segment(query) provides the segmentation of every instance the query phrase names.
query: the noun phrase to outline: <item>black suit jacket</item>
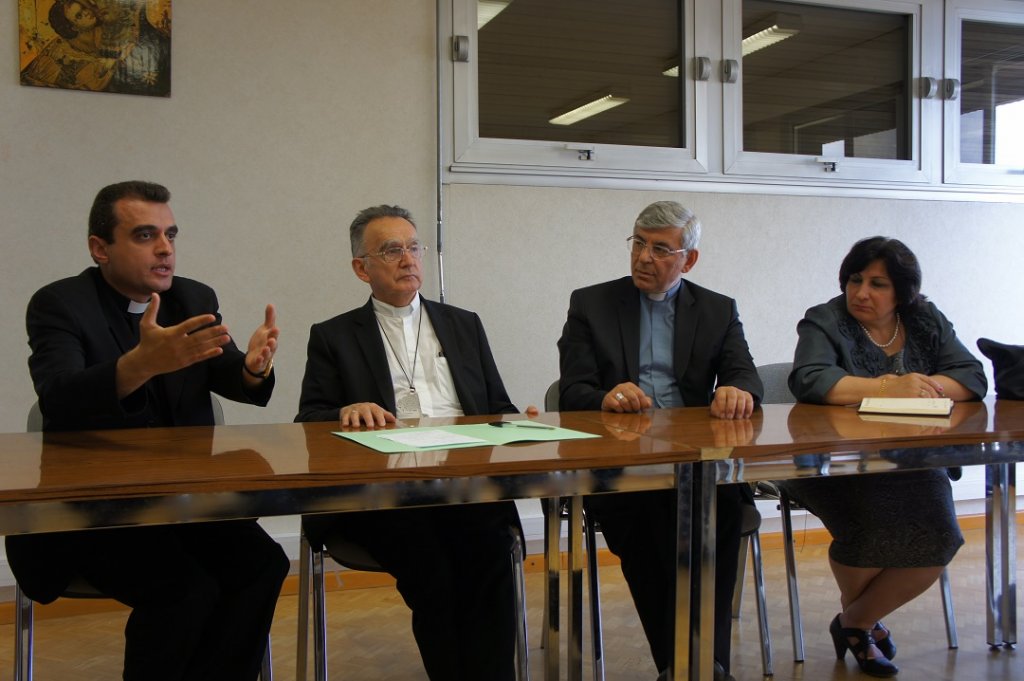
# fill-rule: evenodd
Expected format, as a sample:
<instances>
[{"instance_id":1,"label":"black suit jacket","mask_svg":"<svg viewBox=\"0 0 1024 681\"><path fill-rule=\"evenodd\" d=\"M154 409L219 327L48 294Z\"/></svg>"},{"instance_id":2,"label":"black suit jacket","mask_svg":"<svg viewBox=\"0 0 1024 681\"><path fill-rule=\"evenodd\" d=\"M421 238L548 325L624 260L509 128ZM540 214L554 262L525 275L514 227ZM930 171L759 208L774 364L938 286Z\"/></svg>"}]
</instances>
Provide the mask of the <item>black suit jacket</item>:
<instances>
[{"instance_id":1,"label":"black suit jacket","mask_svg":"<svg viewBox=\"0 0 1024 681\"><path fill-rule=\"evenodd\" d=\"M387 358L371 301L365 305L311 327L297 421L338 421L340 407L359 402L373 402L392 412L396 411L394 391ZM446 357L462 410L468 415L517 412L508 396L494 361L481 321L476 314L459 308L427 300L421 296L420 300Z\"/></svg>"},{"instance_id":2,"label":"black suit jacket","mask_svg":"<svg viewBox=\"0 0 1024 681\"><path fill-rule=\"evenodd\" d=\"M558 344L560 356L560 410L600 410L603 398L612 387L627 380L638 384L640 313L640 294L630 276L573 291L571 295L567 320ZM676 297L673 369L686 406L705 406L710 404L716 386L734 386L752 394L758 404L764 392L745 339L734 300L685 280Z\"/></svg>"},{"instance_id":3,"label":"black suit jacket","mask_svg":"<svg viewBox=\"0 0 1024 681\"><path fill-rule=\"evenodd\" d=\"M111 429L149 426L152 413L147 407L148 396L145 386L122 400L117 398L115 380L117 359L135 345L129 324L106 287L98 268L89 268L79 275L49 284L31 297L27 312L27 327L31 351L29 366L47 431ZM244 386L241 370L245 355L231 342L220 356L162 376L159 383L167 401L169 422L155 424L160 426L213 425L210 390L233 400L264 406L269 400L274 384L273 375L251 394ZM24 591L35 600L48 603L65 590L73 576L67 567L61 533L7 537L6 546L12 568ZM173 325L198 314L218 312L217 298L211 287L176 275L171 288L162 294L158 322L163 326Z\"/></svg>"},{"instance_id":4,"label":"black suit jacket","mask_svg":"<svg viewBox=\"0 0 1024 681\"><path fill-rule=\"evenodd\" d=\"M140 389L123 400L117 398L115 380L117 360L135 345L124 311L117 308L97 268L89 268L76 277L59 280L39 290L30 301L27 312L27 327L31 351L29 367L44 418L44 431L113 429L153 425L146 421L146 390ZM243 354L232 341L218 357L160 377L160 383L169 408L169 421L160 426L207 425L214 423L210 395L212 391L232 400L264 406L269 400L274 384L273 374L256 390L248 393L242 379ZM158 322L162 326L175 325L195 315L218 312L218 302L213 290L202 283L176 276L170 289L162 294Z\"/></svg>"}]
</instances>

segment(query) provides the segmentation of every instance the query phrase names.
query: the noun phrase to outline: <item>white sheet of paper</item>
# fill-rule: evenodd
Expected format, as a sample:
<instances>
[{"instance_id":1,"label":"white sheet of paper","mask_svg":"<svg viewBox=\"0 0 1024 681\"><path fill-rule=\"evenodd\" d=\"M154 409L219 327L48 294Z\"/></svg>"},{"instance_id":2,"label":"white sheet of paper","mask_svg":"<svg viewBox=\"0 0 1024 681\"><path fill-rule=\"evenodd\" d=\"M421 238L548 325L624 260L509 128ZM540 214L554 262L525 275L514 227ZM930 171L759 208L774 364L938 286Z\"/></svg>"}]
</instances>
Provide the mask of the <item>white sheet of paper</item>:
<instances>
[{"instance_id":1,"label":"white sheet of paper","mask_svg":"<svg viewBox=\"0 0 1024 681\"><path fill-rule=\"evenodd\" d=\"M421 429L412 429L406 432L397 431L386 434L382 433L378 436L407 446L420 447L441 447L460 444L488 444L485 440L460 435L441 430Z\"/></svg>"}]
</instances>

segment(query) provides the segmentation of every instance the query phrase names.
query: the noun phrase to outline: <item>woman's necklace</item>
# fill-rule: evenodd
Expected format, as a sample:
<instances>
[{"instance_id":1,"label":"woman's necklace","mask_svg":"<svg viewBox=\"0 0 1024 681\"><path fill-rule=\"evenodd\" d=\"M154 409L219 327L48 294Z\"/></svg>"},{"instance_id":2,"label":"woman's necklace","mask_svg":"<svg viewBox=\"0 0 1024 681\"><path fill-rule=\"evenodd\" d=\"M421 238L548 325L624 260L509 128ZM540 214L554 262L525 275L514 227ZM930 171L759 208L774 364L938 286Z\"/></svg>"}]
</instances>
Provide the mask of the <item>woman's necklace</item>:
<instances>
[{"instance_id":1,"label":"woman's necklace","mask_svg":"<svg viewBox=\"0 0 1024 681\"><path fill-rule=\"evenodd\" d=\"M899 334L901 321L900 314L896 312L896 324L894 332L889 341L883 344L875 341L870 332L862 323L858 322L858 323L872 344L879 348L884 349L889 347L896 341Z\"/></svg>"}]
</instances>

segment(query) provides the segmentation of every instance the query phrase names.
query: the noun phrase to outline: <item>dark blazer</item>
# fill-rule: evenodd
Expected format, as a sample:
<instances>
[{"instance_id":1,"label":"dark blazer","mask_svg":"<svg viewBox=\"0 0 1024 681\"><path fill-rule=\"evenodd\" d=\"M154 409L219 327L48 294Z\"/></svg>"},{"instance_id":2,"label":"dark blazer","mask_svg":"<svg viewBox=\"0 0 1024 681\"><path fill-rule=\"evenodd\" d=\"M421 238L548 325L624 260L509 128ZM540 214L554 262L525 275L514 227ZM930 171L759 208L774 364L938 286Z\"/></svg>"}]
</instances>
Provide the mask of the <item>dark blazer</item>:
<instances>
[{"instance_id":1,"label":"dark blazer","mask_svg":"<svg viewBox=\"0 0 1024 681\"><path fill-rule=\"evenodd\" d=\"M571 295L567 320L558 343L560 358L560 410L600 410L602 400L610 388L625 381L639 382L640 293L629 276L574 291ZM684 280L676 299L673 366L684 403L688 406L710 405L716 386L734 386L752 394L757 405L764 391L747 346L734 300Z\"/></svg>"},{"instance_id":2,"label":"dark blazer","mask_svg":"<svg viewBox=\"0 0 1024 681\"><path fill-rule=\"evenodd\" d=\"M338 421L340 407L362 401L375 403L394 413L396 409L394 391L387 358L371 300L364 305L311 327L297 421ZM480 319L475 313L425 299L421 295L420 300L445 354L463 412L468 415L517 412L508 396L496 366Z\"/></svg>"},{"instance_id":3,"label":"dark blazer","mask_svg":"<svg viewBox=\"0 0 1024 681\"><path fill-rule=\"evenodd\" d=\"M100 288L105 286L98 268L89 268L77 276L57 281L42 288L31 298L27 312L27 327L31 352L29 366L47 431L144 427L151 424L146 421L146 390L141 389L121 401L116 395L115 376L117 360L135 345L123 310L117 309L111 296ZM231 400L266 406L275 384L273 374L256 390L248 393L242 379L243 354L232 341L221 356L160 377L160 383L170 406L169 421L161 426L209 425L214 422L209 392L213 391ZM218 312L218 301L213 289L196 281L175 275L172 287L161 295L158 323L163 326L175 325L195 315Z\"/></svg>"},{"instance_id":4,"label":"dark blazer","mask_svg":"<svg viewBox=\"0 0 1024 681\"><path fill-rule=\"evenodd\" d=\"M31 351L29 366L47 431L130 428L149 426L145 386L121 401L116 396L115 373L117 359L135 345L129 324L109 293L98 268L89 268L76 277L60 280L42 288L31 298L27 312L27 326ZM160 384L167 398L170 422L157 425L213 425L210 390L230 399L265 406L275 385L272 375L253 393L246 392L242 376L243 353L232 343L225 346L221 356L160 377ZM48 603L65 590L73 575L66 567L60 533L7 537L6 546L13 571L25 592L34 600ZM162 294L158 322L164 326L173 325L195 315L218 312L218 301L211 287L176 275L171 288Z\"/></svg>"},{"instance_id":5,"label":"dark blazer","mask_svg":"<svg viewBox=\"0 0 1024 681\"><path fill-rule=\"evenodd\" d=\"M890 372L890 359L883 350L870 342L858 323L847 311L845 296L840 295L823 304L809 308L797 327L799 338L795 351L794 365L789 377L789 388L800 402L825 403L825 397L835 384L845 376L876 377ZM919 307L902 315L906 337L903 354L903 366L907 373L916 372L928 375L941 374L958 382L980 399L987 393L987 380L982 365L958 339L951 323L932 302L928 301Z\"/></svg>"}]
</instances>

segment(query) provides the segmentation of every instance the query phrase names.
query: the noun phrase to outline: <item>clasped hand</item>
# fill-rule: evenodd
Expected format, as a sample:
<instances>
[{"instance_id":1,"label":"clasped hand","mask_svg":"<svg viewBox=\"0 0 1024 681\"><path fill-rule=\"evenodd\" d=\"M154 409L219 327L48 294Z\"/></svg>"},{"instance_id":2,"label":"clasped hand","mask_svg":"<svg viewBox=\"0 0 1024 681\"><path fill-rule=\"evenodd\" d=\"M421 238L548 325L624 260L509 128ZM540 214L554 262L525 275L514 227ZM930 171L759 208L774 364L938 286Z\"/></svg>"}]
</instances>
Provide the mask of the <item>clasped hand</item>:
<instances>
[{"instance_id":1,"label":"clasped hand","mask_svg":"<svg viewBox=\"0 0 1024 681\"><path fill-rule=\"evenodd\" d=\"M754 408L754 400L750 393L733 386L720 386L715 392L710 408L710 412L713 417L723 419L746 419L750 417Z\"/></svg>"},{"instance_id":2,"label":"clasped hand","mask_svg":"<svg viewBox=\"0 0 1024 681\"><path fill-rule=\"evenodd\" d=\"M640 387L631 382L624 382L613 387L604 397L601 404L601 410L619 413L628 413L641 411L652 407L653 403L650 397L646 395Z\"/></svg>"},{"instance_id":3,"label":"clasped hand","mask_svg":"<svg viewBox=\"0 0 1024 681\"><path fill-rule=\"evenodd\" d=\"M944 386L932 377L918 373L910 373L900 376L890 375L886 377L886 387L885 396L892 397L905 397L934 398L945 397Z\"/></svg>"},{"instance_id":4,"label":"clasped hand","mask_svg":"<svg viewBox=\"0 0 1024 681\"><path fill-rule=\"evenodd\" d=\"M754 401L751 393L732 386L721 386L716 391L709 410L713 417L723 419L745 419L750 417L754 408ZM615 386L605 394L601 404L601 410L619 413L632 413L651 408L653 404L652 399L644 393L640 387L631 382L624 382Z\"/></svg>"}]
</instances>

